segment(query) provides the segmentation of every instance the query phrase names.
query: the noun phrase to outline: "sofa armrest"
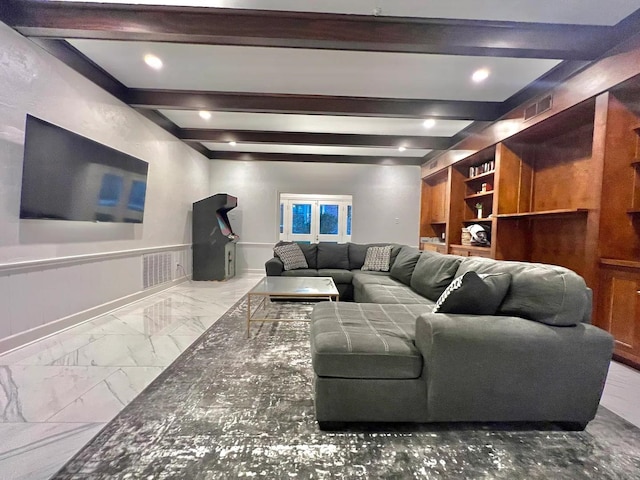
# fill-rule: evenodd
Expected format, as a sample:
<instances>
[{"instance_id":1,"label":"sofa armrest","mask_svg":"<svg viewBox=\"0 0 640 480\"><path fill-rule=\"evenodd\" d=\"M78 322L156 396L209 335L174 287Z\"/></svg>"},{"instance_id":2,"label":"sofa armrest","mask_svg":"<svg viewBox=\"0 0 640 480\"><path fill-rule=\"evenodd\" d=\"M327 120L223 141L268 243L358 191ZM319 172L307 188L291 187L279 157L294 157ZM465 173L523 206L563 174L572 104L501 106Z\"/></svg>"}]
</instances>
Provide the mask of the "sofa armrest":
<instances>
[{"instance_id":1,"label":"sofa armrest","mask_svg":"<svg viewBox=\"0 0 640 480\"><path fill-rule=\"evenodd\" d=\"M284 266L282 261L278 257L274 257L265 262L265 268L267 276L280 276L284 270Z\"/></svg>"},{"instance_id":2,"label":"sofa armrest","mask_svg":"<svg viewBox=\"0 0 640 480\"><path fill-rule=\"evenodd\" d=\"M613 337L602 329L584 323L571 327L555 327L517 317L440 314L426 313L416 320L416 344L424 359L424 377L427 384L429 415L431 421L560 421L585 423L594 418L603 389L613 349Z\"/></svg>"}]
</instances>

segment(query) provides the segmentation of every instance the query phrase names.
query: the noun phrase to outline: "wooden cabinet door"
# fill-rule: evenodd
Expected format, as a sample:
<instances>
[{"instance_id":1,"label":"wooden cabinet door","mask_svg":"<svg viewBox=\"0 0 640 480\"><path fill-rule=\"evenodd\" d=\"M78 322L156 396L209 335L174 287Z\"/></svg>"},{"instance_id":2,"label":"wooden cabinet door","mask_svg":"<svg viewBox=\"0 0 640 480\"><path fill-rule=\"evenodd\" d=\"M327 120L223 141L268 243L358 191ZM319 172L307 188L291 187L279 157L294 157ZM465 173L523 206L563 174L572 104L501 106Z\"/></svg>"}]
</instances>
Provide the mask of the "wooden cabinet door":
<instances>
[{"instance_id":1,"label":"wooden cabinet door","mask_svg":"<svg viewBox=\"0 0 640 480\"><path fill-rule=\"evenodd\" d=\"M600 326L610 332L615 337L615 353L636 363L640 364L640 272L628 269L617 269L605 268L603 272L602 305L602 316L599 320Z\"/></svg>"}]
</instances>

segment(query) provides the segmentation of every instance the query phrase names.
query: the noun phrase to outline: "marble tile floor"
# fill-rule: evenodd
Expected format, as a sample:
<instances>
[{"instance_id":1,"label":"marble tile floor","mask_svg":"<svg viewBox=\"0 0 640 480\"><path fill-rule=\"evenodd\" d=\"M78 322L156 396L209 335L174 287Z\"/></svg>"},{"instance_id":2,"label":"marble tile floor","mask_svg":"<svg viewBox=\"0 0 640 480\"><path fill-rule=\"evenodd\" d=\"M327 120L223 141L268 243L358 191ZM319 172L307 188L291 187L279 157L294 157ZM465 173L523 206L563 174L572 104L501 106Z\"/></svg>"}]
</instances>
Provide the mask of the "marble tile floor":
<instances>
[{"instance_id":1,"label":"marble tile floor","mask_svg":"<svg viewBox=\"0 0 640 480\"><path fill-rule=\"evenodd\" d=\"M74 327L0 357L0 480L25 479L33 480L48 479L94 436L188 346L206 330L261 278L261 274L248 274L223 282L201 282L185 283ZM601 404L640 428L640 372L612 362Z\"/></svg>"},{"instance_id":2,"label":"marble tile floor","mask_svg":"<svg viewBox=\"0 0 640 480\"><path fill-rule=\"evenodd\" d=\"M0 480L25 479L33 480L48 479L94 436L208 328L262 278L263 274L246 274L224 282L198 282L184 283L101 316L29 345L0 356Z\"/></svg>"}]
</instances>

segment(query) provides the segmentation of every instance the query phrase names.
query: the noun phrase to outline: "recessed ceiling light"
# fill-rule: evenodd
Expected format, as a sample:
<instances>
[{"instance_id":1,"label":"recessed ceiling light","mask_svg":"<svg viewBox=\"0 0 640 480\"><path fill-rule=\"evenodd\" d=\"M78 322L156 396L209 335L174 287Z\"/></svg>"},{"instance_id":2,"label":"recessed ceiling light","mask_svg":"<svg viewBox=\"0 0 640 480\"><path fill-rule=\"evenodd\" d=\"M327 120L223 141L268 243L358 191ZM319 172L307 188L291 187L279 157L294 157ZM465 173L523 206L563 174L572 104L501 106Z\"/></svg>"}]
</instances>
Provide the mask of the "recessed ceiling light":
<instances>
[{"instance_id":1,"label":"recessed ceiling light","mask_svg":"<svg viewBox=\"0 0 640 480\"><path fill-rule=\"evenodd\" d=\"M406 149L406 147L402 146L401 146L397 149L401 152L404 152Z\"/></svg>"},{"instance_id":2,"label":"recessed ceiling light","mask_svg":"<svg viewBox=\"0 0 640 480\"><path fill-rule=\"evenodd\" d=\"M211 113L207 111L200 111L199 114L200 117L205 120L209 120L211 117Z\"/></svg>"},{"instance_id":3,"label":"recessed ceiling light","mask_svg":"<svg viewBox=\"0 0 640 480\"><path fill-rule=\"evenodd\" d=\"M423 126L426 128L432 128L434 125L435 127L436 122L434 119L427 119L423 122Z\"/></svg>"},{"instance_id":4,"label":"recessed ceiling light","mask_svg":"<svg viewBox=\"0 0 640 480\"><path fill-rule=\"evenodd\" d=\"M485 80L489 77L490 73L488 69L484 68L477 70L473 73L472 78L473 81L477 83Z\"/></svg>"},{"instance_id":5,"label":"recessed ceiling light","mask_svg":"<svg viewBox=\"0 0 640 480\"><path fill-rule=\"evenodd\" d=\"M235 146L238 144L234 141L230 141L229 144L231 146Z\"/></svg>"},{"instance_id":6,"label":"recessed ceiling light","mask_svg":"<svg viewBox=\"0 0 640 480\"><path fill-rule=\"evenodd\" d=\"M147 65L152 68L158 70L162 68L163 64L162 60L158 57L152 54L147 54L144 56L144 60Z\"/></svg>"}]
</instances>

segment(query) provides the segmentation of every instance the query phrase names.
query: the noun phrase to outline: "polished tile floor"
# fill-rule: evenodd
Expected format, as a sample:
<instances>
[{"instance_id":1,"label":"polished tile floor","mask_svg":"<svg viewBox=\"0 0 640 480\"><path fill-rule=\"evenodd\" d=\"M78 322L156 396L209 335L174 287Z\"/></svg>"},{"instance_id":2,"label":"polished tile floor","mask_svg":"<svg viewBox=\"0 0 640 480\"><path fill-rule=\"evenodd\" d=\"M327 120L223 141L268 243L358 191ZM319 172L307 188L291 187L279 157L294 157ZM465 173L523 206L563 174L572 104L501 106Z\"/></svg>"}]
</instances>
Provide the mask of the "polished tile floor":
<instances>
[{"instance_id":1,"label":"polished tile floor","mask_svg":"<svg viewBox=\"0 0 640 480\"><path fill-rule=\"evenodd\" d=\"M183 351L254 285L259 281L262 275L244 275L225 282L201 282L185 283L112 312L0 357L0 479L48 479ZM640 372L612 362L601 405L640 427Z\"/></svg>"}]
</instances>

